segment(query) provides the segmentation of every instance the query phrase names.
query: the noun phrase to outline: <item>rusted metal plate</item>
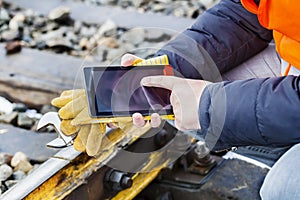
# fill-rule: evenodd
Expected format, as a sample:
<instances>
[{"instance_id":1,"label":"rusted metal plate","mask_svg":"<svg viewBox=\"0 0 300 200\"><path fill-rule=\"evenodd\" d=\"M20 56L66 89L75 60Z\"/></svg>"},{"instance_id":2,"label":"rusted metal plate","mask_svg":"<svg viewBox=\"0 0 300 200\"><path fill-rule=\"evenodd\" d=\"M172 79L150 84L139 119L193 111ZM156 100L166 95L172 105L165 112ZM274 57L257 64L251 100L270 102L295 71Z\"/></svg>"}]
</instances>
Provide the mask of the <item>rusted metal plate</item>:
<instances>
[{"instance_id":1,"label":"rusted metal plate","mask_svg":"<svg viewBox=\"0 0 300 200\"><path fill-rule=\"evenodd\" d=\"M73 149L73 146L64 149L45 162L35 171L24 179L21 183L16 185L9 190L1 197L5 199L63 199L69 195L78 187L86 183L86 181L92 174L100 169L110 160L114 157L120 146L123 146L134 140L149 130L149 126L139 129L133 126L131 126L126 129L126 134L119 129L114 130L109 132L107 136L102 142L103 150L99 157L95 158L93 157L89 157L85 154L81 154Z\"/></svg>"}]
</instances>

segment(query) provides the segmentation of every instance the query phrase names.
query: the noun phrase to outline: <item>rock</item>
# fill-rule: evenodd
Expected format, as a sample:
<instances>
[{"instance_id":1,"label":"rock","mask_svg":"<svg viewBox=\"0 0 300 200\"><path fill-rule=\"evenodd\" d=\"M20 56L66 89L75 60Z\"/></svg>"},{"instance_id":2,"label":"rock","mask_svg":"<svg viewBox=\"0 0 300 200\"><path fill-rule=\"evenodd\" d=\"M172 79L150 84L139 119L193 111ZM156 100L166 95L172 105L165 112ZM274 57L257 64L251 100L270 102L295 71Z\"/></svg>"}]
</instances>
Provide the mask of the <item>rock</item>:
<instances>
[{"instance_id":1,"label":"rock","mask_svg":"<svg viewBox=\"0 0 300 200\"><path fill-rule=\"evenodd\" d=\"M48 19L49 17L49 19L61 24L70 24L71 20L70 15L70 9L67 7L62 6L55 8L49 12Z\"/></svg>"},{"instance_id":2,"label":"rock","mask_svg":"<svg viewBox=\"0 0 300 200\"><path fill-rule=\"evenodd\" d=\"M32 46L36 46L36 48L38 48L40 50L47 48L45 47L47 46L45 41L37 41L39 42L34 43L36 42L31 43Z\"/></svg>"},{"instance_id":3,"label":"rock","mask_svg":"<svg viewBox=\"0 0 300 200\"><path fill-rule=\"evenodd\" d=\"M12 155L6 153L2 153L1 151L0 156L0 165L5 164L9 164L11 162L12 156Z\"/></svg>"},{"instance_id":4,"label":"rock","mask_svg":"<svg viewBox=\"0 0 300 200\"><path fill-rule=\"evenodd\" d=\"M19 38L19 32L14 30L5 30L7 31L3 31L0 36L1 39L5 41L9 41L14 40Z\"/></svg>"},{"instance_id":5,"label":"rock","mask_svg":"<svg viewBox=\"0 0 300 200\"><path fill-rule=\"evenodd\" d=\"M111 62L112 62L117 59L122 58L120 57L128 51L125 48L121 47L122 48L113 49L109 50L107 54L106 59Z\"/></svg>"},{"instance_id":6,"label":"rock","mask_svg":"<svg viewBox=\"0 0 300 200\"><path fill-rule=\"evenodd\" d=\"M172 3L172 0L155 0L155 2L159 3L168 4Z\"/></svg>"},{"instance_id":7,"label":"rock","mask_svg":"<svg viewBox=\"0 0 300 200\"><path fill-rule=\"evenodd\" d=\"M40 111L41 114L45 114L49 112L56 112L59 110L57 108L51 105L43 105Z\"/></svg>"},{"instance_id":8,"label":"rock","mask_svg":"<svg viewBox=\"0 0 300 200\"><path fill-rule=\"evenodd\" d=\"M63 26L58 29L53 31L49 31L45 34L40 35L42 34L37 33L33 35L35 39L36 38L47 42L49 40L60 39L64 37L68 31L69 29L67 27Z\"/></svg>"},{"instance_id":9,"label":"rock","mask_svg":"<svg viewBox=\"0 0 300 200\"><path fill-rule=\"evenodd\" d=\"M139 7L143 4L145 4L151 1L147 0L132 0L133 5L138 8Z\"/></svg>"},{"instance_id":10,"label":"rock","mask_svg":"<svg viewBox=\"0 0 300 200\"><path fill-rule=\"evenodd\" d=\"M186 12L184 8L180 7L176 8L173 12L173 14L177 17L182 17L186 15Z\"/></svg>"},{"instance_id":11,"label":"rock","mask_svg":"<svg viewBox=\"0 0 300 200\"><path fill-rule=\"evenodd\" d=\"M112 37L104 37L106 38L102 38L98 43L98 45L103 45L109 48L118 48L119 46L118 40Z\"/></svg>"},{"instance_id":12,"label":"rock","mask_svg":"<svg viewBox=\"0 0 300 200\"><path fill-rule=\"evenodd\" d=\"M154 4L152 8L153 12L160 12L165 10L166 9L166 5L161 3L157 4Z\"/></svg>"},{"instance_id":13,"label":"rock","mask_svg":"<svg viewBox=\"0 0 300 200\"><path fill-rule=\"evenodd\" d=\"M16 14L10 21L9 24L9 28L12 30L19 30L19 29L24 27L24 23L26 18L25 15L24 15L20 13Z\"/></svg>"},{"instance_id":14,"label":"rock","mask_svg":"<svg viewBox=\"0 0 300 200\"><path fill-rule=\"evenodd\" d=\"M37 120L41 118L42 116L42 114L37 112L37 110L33 109L27 109L25 113L26 113L27 116L33 119L36 119Z\"/></svg>"},{"instance_id":15,"label":"rock","mask_svg":"<svg viewBox=\"0 0 300 200\"><path fill-rule=\"evenodd\" d=\"M90 27L82 26L80 32L80 34L84 37L90 37L94 35L96 33L97 29L93 26Z\"/></svg>"},{"instance_id":16,"label":"rock","mask_svg":"<svg viewBox=\"0 0 300 200\"><path fill-rule=\"evenodd\" d=\"M12 113L1 115L0 116L0 123L13 124L13 123L15 124L18 114L17 112L10 112Z\"/></svg>"},{"instance_id":17,"label":"rock","mask_svg":"<svg viewBox=\"0 0 300 200\"><path fill-rule=\"evenodd\" d=\"M8 21L10 18L8 13L7 10L1 7L0 16L0 21Z\"/></svg>"},{"instance_id":18,"label":"rock","mask_svg":"<svg viewBox=\"0 0 300 200\"><path fill-rule=\"evenodd\" d=\"M103 25L102 23L102 27L101 25L97 32L97 37L99 37L95 39L99 39L104 36L107 37L111 36L116 35L117 31L117 25L111 20L107 20Z\"/></svg>"},{"instance_id":19,"label":"rock","mask_svg":"<svg viewBox=\"0 0 300 200\"><path fill-rule=\"evenodd\" d=\"M16 170L20 170L26 173L30 171L33 167L30 163L31 162L21 160L16 167L13 168Z\"/></svg>"},{"instance_id":20,"label":"rock","mask_svg":"<svg viewBox=\"0 0 300 200\"><path fill-rule=\"evenodd\" d=\"M25 172L20 170L18 170L14 172L13 172L12 176L13 174L13 179L16 180L20 180L25 178L26 176Z\"/></svg>"},{"instance_id":21,"label":"rock","mask_svg":"<svg viewBox=\"0 0 300 200\"><path fill-rule=\"evenodd\" d=\"M125 50L126 49L127 52L132 51L136 48L133 44L129 43L123 43L122 46Z\"/></svg>"},{"instance_id":22,"label":"rock","mask_svg":"<svg viewBox=\"0 0 300 200\"><path fill-rule=\"evenodd\" d=\"M15 171L20 170L26 173L30 171L33 167L28 160L26 155L22 152L17 152L13 157L11 161L11 166L14 167Z\"/></svg>"},{"instance_id":23,"label":"rock","mask_svg":"<svg viewBox=\"0 0 300 200\"><path fill-rule=\"evenodd\" d=\"M13 110L13 104L3 97L0 96L0 113L3 113L8 114L12 112Z\"/></svg>"},{"instance_id":24,"label":"rock","mask_svg":"<svg viewBox=\"0 0 300 200\"><path fill-rule=\"evenodd\" d=\"M13 170L12 169L9 165L5 164L4 164L0 166L0 181L3 181L7 179L13 174Z\"/></svg>"},{"instance_id":25,"label":"rock","mask_svg":"<svg viewBox=\"0 0 300 200\"><path fill-rule=\"evenodd\" d=\"M20 112L24 112L28 109L26 105L22 103L14 103L13 106L13 111Z\"/></svg>"},{"instance_id":26,"label":"rock","mask_svg":"<svg viewBox=\"0 0 300 200\"><path fill-rule=\"evenodd\" d=\"M164 33L163 30L156 28L150 28L152 29L147 29L146 32L145 36L145 40L151 42L159 42L170 39L170 36Z\"/></svg>"},{"instance_id":27,"label":"rock","mask_svg":"<svg viewBox=\"0 0 300 200\"><path fill-rule=\"evenodd\" d=\"M46 41L46 45L57 53L61 53L67 51L69 51L73 49L72 44L70 41L65 38L56 38Z\"/></svg>"},{"instance_id":28,"label":"rock","mask_svg":"<svg viewBox=\"0 0 300 200\"><path fill-rule=\"evenodd\" d=\"M12 167L16 167L21 160L23 161L27 161L27 156L22 152L16 152L13 157L11 161L11 165Z\"/></svg>"},{"instance_id":29,"label":"rock","mask_svg":"<svg viewBox=\"0 0 300 200\"><path fill-rule=\"evenodd\" d=\"M6 182L5 180L5 184L7 187L9 189L19 182L18 180L7 180Z\"/></svg>"},{"instance_id":30,"label":"rock","mask_svg":"<svg viewBox=\"0 0 300 200\"><path fill-rule=\"evenodd\" d=\"M8 42L5 47L6 53L8 55L18 53L20 52L22 48L21 43L20 41L10 41L12 42Z\"/></svg>"},{"instance_id":31,"label":"rock","mask_svg":"<svg viewBox=\"0 0 300 200\"><path fill-rule=\"evenodd\" d=\"M74 33L77 34L79 34L81 29L83 25L84 24L80 21L76 20L74 23L73 30L74 28Z\"/></svg>"},{"instance_id":32,"label":"rock","mask_svg":"<svg viewBox=\"0 0 300 200\"><path fill-rule=\"evenodd\" d=\"M95 59L100 62L101 62L105 61L108 53L108 49L105 47L101 45L98 45L95 51L96 54Z\"/></svg>"},{"instance_id":33,"label":"rock","mask_svg":"<svg viewBox=\"0 0 300 200\"><path fill-rule=\"evenodd\" d=\"M30 174L38 168L39 168L40 164L34 164L33 167L27 174Z\"/></svg>"},{"instance_id":34,"label":"rock","mask_svg":"<svg viewBox=\"0 0 300 200\"><path fill-rule=\"evenodd\" d=\"M83 37L80 41L79 44L79 45L83 50L88 49L88 40L89 42L88 38Z\"/></svg>"},{"instance_id":35,"label":"rock","mask_svg":"<svg viewBox=\"0 0 300 200\"><path fill-rule=\"evenodd\" d=\"M117 2L117 0L97 0L99 1L96 0L96 2L98 2L103 5L115 5Z\"/></svg>"},{"instance_id":36,"label":"rock","mask_svg":"<svg viewBox=\"0 0 300 200\"><path fill-rule=\"evenodd\" d=\"M130 30L125 32L120 38L121 41L129 43L136 45L144 41L145 37L145 33L144 29L140 28L136 28L134 29L130 29Z\"/></svg>"},{"instance_id":37,"label":"rock","mask_svg":"<svg viewBox=\"0 0 300 200\"><path fill-rule=\"evenodd\" d=\"M30 127L34 124L34 120L31 118L25 113L18 113L18 118L17 123L19 127L26 128L32 128Z\"/></svg>"},{"instance_id":38,"label":"rock","mask_svg":"<svg viewBox=\"0 0 300 200\"><path fill-rule=\"evenodd\" d=\"M67 33L65 38L74 44L77 43L78 43L78 37L72 32L67 32Z\"/></svg>"},{"instance_id":39,"label":"rock","mask_svg":"<svg viewBox=\"0 0 300 200\"><path fill-rule=\"evenodd\" d=\"M199 0L200 3L205 6L206 10L207 9L211 7L215 4L215 1L213 0Z\"/></svg>"},{"instance_id":40,"label":"rock","mask_svg":"<svg viewBox=\"0 0 300 200\"><path fill-rule=\"evenodd\" d=\"M47 24L47 20L45 18L39 17L35 17L35 19L33 21L33 27L37 29L40 29L46 26Z\"/></svg>"}]
</instances>

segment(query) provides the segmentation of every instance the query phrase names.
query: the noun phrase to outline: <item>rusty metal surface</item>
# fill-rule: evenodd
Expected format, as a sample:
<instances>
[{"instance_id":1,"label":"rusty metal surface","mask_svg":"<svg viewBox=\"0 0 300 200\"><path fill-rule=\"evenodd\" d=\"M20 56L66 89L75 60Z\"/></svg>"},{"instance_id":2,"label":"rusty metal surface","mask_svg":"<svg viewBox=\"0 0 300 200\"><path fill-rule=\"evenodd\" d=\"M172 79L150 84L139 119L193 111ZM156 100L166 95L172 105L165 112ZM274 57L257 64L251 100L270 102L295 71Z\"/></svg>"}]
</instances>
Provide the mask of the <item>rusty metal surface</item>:
<instances>
[{"instance_id":1,"label":"rusty metal surface","mask_svg":"<svg viewBox=\"0 0 300 200\"><path fill-rule=\"evenodd\" d=\"M86 154L81 154L73 149L73 146L68 147L59 152L40 166L34 173L26 177L21 183L14 186L3 195L3 199L63 199L70 195L77 188L85 184L89 177L100 169L110 160L114 157L119 147L129 143L129 142L134 140L149 130L149 127L139 129L133 126L128 128L126 134L119 129L114 130L108 133L107 137L102 144L103 146L103 151L100 156L96 158L87 156Z\"/></svg>"},{"instance_id":2,"label":"rusty metal surface","mask_svg":"<svg viewBox=\"0 0 300 200\"><path fill-rule=\"evenodd\" d=\"M6 192L0 198L5 200L5 199L9 200L16 199L22 199L27 196L30 192L36 189L36 188L47 180L65 166L69 163L81 153L76 151L75 151L71 145L70 147L63 149L45 162L37 169L24 179L22 180L12 188Z\"/></svg>"}]
</instances>

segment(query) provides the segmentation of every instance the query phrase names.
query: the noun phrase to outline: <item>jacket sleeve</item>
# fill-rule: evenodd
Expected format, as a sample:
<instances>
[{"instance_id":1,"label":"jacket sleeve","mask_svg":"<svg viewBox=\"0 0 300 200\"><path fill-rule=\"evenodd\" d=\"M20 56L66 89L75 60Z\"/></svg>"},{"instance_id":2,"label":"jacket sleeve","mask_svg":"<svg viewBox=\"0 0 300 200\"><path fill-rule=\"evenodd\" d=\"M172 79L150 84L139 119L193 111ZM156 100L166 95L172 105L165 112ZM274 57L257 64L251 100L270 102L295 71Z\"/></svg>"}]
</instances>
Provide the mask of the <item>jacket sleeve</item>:
<instances>
[{"instance_id":1,"label":"jacket sleeve","mask_svg":"<svg viewBox=\"0 0 300 200\"><path fill-rule=\"evenodd\" d=\"M260 79L252 79L239 81L216 83L207 86L202 95L199 106L199 118L201 126L201 132L199 132L198 137L205 137L211 149L218 150L229 148L234 146L255 145L264 145L276 147L298 143L300 142L300 76L281 77Z\"/></svg>"},{"instance_id":2,"label":"jacket sleeve","mask_svg":"<svg viewBox=\"0 0 300 200\"><path fill-rule=\"evenodd\" d=\"M198 17L196 21L192 26L162 48L156 55L168 54L170 63L177 72L183 77L196 79L203 78L206 74L211 72L208 68L212 67L211 58L221 74L233 68L264 49L272 39L272 33L260 25L258 21L257 16L247 11L241 4L239 0L222 0L222 1Z\"/></svg>"}]
</instances>

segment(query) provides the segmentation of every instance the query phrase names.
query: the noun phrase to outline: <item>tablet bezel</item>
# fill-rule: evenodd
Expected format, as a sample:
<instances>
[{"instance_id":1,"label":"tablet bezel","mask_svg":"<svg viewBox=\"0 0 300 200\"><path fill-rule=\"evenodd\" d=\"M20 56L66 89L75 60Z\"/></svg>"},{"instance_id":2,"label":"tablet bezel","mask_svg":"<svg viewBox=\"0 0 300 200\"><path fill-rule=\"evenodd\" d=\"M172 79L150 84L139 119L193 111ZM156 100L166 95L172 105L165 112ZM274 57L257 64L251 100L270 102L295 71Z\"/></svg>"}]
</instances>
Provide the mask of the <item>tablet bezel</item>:
<instances>
[{"instance_id":1,"label":"tablet bezel","mask_svg":"<svg viewBox=\"0 0 300 200\"><path fill-rule=\"evenodd\" d=\"M89 113L92 118L109 117L125 117L130 116L136 112L140 113L144 116L149 116L153 113L157 113L161 115L173 115L173 111L171 106L171 109L153 110L154 109L146 110L124 111L114 111L116 110L109 112L99 112L97 107L96 96L95 91L94 80L92 76L92 72L97 71L103 71L108 70L112 71L117 70L130 70L134 68L136 70L141 70L154 69L161 68L164 73L160 75L167 75L166 72L170 70L171 66L167 65L156 65L136 66L132 66L126 67L120 66L114 65L116 66L87 66L83 68L86 93L89 110Z\"/></svg>"}]
</instances>

